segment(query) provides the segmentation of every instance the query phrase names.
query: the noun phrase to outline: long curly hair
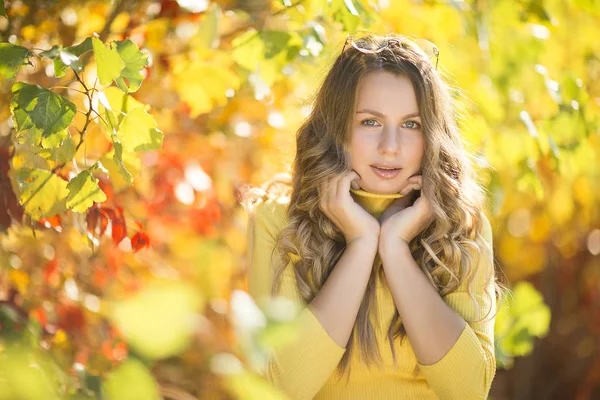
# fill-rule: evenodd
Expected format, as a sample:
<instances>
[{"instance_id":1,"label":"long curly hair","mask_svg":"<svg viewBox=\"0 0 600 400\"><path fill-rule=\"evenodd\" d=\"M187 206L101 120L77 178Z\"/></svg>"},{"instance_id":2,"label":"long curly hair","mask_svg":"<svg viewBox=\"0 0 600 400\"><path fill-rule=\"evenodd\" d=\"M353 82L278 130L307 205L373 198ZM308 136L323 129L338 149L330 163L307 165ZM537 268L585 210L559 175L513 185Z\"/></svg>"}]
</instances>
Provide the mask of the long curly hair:
<instances>
[{"instance_id":1,"label":"long curly hair","mask_svg":"<svg viewBox=\"0 0 600 400\"><path fill-rule=\"evenodd\" d=\"M481 256L492 251L481 235L484 223L485 191L476 179L471 156L462 143L457 123L458 115L448 86L427 56L411 40L396 34L383 35L369 34L355 41L361 48L378 49L388 43L388 48L376 54L365 53L349 46L337 57L312 101L312 110L297 132L296 139L297 148L291 177L280 175L263 185L262 189L250 190L242 201L247 209L261 198L283 196L289 197L288 224L280 233L274 254L272 295L277 296L281 275L292 259L299 292L306 303L310 303L324 284L346 248L343 235L320 209L320 184L333 175L339 175L350 171L349 147L352 121L357 101L357 87L361 78L374 71L384 71L409 78L415 91L425 139L425 148L422 167L423 185L421 193L430 199L434 221L410 242L411 253L423 272L441 296L447 295L472 278ZM358 341L359 355L369 367L374 363L382 365L374 328L369 317L375 306L377 279L383 277L383 269L373 269L345 353L338 366L338 377L349 371L354 342ZM397 362L394 346L395 338L405 339L406 332L396 310L387 332L395 366ZM494 278L496 299L501 298L505 286ZM391 38L397 38L399 43L387 41ZM477 304L469 289L470 298Z\"/></svg>"}]
</instances>

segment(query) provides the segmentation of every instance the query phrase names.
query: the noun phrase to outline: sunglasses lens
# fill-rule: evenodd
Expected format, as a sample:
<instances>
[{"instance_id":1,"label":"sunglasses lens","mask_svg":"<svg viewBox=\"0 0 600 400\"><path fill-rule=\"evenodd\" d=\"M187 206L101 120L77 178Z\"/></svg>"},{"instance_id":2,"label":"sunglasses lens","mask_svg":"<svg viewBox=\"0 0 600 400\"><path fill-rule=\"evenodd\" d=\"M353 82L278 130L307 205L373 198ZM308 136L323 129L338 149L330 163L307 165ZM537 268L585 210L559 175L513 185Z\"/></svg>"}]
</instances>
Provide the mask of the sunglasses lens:
<instances>
[{"instance_id":1,"label":"sunglasses lens","mask_svg":"<svg viewBox=\"0 0 600 400\"><path fill-rule=\"evenodd\" d=\"M420 50L428 59L432 59L431 58L439 55L439 50L435 44L431 42L424 39L412 39L412 40L415 44L418 50Z\"/></svg>"},{"instance_id":2,"label":"sunglasses lens","mask_svg":"<svg viewBox=\"0 0 600 400\"><path fill-rule=\"evenodd\" d=\"M376 52L381 50L387 46L387 44L379 44L375 42L371 36L370 32L364 31L359 30L352 35L353 46L359 50L367 52Z\"/></svg>"}]
</instances>

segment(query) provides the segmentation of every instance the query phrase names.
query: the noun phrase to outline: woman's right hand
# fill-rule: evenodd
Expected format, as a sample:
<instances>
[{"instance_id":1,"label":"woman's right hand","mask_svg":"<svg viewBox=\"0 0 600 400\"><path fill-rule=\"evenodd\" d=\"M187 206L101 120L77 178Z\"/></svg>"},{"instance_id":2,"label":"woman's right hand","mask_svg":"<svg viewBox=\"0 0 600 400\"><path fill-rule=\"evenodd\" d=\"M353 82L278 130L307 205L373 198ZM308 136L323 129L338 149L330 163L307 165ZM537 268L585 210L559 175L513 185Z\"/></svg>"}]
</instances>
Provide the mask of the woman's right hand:
<instances>
[{"instance_id":1,"label":"woman's right hand","mask_svg":"<svg viewBox=\"0 0 600 400\"><path fill-rule=\"evenodd\" d=\"M351 243L358 240L373 240L377 243L379 235L380 225L378 221L362 207L354 201L350 193L350 188L354 180L360 179L360 176L353 170L345 174L333 177L321 186L321 195L320 208L324 213L344 235L347 247Z\"/></svg>"}]
</instances>

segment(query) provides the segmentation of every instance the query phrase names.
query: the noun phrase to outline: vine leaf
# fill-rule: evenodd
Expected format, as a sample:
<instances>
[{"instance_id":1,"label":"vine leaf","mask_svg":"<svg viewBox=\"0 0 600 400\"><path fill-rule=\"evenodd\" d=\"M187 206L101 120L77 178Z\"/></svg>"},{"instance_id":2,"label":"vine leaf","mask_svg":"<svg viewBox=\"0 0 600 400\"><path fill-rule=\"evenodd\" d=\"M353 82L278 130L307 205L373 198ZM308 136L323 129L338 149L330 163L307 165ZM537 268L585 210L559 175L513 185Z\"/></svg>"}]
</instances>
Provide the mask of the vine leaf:
<instances>
[{"instance_id":1,"label":"vine leaf","mask_svg":"<svg viewBox=\"0 0 600 400\"><path fill-rule=\"evenodd\" d=\"M125 64L125 68L121 71L120 76L115 79L117 86L125 93L130 93L138 90L144 78L141 73L141 70L149 63L148 58L148 54L140 51L136 44L129 39L122 41L116 41L116 48L119 55Z\"/></svg>"},{"instance_id":2,"label":"vine leaf","mask_svg":"<svg viewBox=\"0 0 600 400\"><path fill-rule=\"evenodd\" d=\"M157 124L153 117L142 108L135 108L128 113L122 121L118 131L117 136L126 151L139 152L160 149L163 141L163 132L157 129Z\"/></svg>"},{"instance_id":3,"label":"vine leaf","mask_svg":"<svg viewBox=\"0 0 600 400\"><path fill-rule=\"evenodd\" d=\"M14 177L16 182L20 201L25 211L32 219L37 220L53 216L62 212L66 211L66 199L68 195L67 182L50 171L41 169L28 169L24 168L15 171Z\"/></svg>"},{"instance_id":4,"label":"vine leaf","mask_svg":"<svg viewBox=\"0 0 600 400\"><path fill-rule=\"evenodd\" d=\"M9 81L12 82L26 59L32 55L31 51L23 47L8 43L0 43L0 76Z\"/></svg>"},{"instance_id":5,"label":"vine leaf","mask_svg":"<svg viewBox=\"0 0 600 400\"><path fill-rule=\"evenodd\" d=\"M10 105L17 132L17 138L26 135L31 145L39 145L42 140L47 147L53 147L65 138L64 132L72 122L76 112L76 106L69 100L38 85L31 85L21 82L16 82L12 87L13 96Z\"/></svg>"},{"instance_id":6,"label":"vine leaf","mask_svg":"<svg viewBox=\"0 0 600 400\"><path fill-rule=\"evenodd\" d=\"M106 201L107 197L100 187L98 185L98 179L93 177L89 170L85 170L80 173L68 183L67 188L69 192L66 202L66 206L73 211L78 212L85 212L88 208L92 206L94 202L99 203Z\"/></svg>"},{"instance_id":7,"label":"vine leaf","mask_svg":"<svg viewBox=\"0 0 600 400\"><path fill-rule=\"evenodd\" d=\"M54 59L54 73L57 78L63 77L66 73L70 66L72 68L77 72L81 72L83 66L79 58L80 56L88 51L92 50L92 42L90 36L77 45L64 48L59 54L59 57Z\"/></svg>"},{"instance_id":8,"label":"vine leaf","mask_svg":"<svg viewBox=\"0 0 600 400\"><path fill-rule=\"evenodd\" d=\"M101 84L106 85L110 84L114 80L121 76L121 71L125 68L126 64L121 58L117 50L111 45L108 49L103 42L96 38L92 38L92 47L96 58L98 78L99 78Z\"/></svg>"}]
</instances>

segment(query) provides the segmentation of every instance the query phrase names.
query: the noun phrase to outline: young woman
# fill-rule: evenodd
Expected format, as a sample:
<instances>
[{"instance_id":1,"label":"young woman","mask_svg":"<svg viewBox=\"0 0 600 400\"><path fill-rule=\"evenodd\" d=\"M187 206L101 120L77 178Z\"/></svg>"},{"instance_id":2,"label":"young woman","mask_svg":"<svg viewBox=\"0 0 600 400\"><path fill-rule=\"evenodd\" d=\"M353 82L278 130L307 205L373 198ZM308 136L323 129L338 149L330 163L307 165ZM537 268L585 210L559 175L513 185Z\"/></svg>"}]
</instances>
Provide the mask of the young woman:
<instances>
[{"instance_id":1,"label":"young woman","mask_svg":"<svg viewBox=\"0 0 600 400\"><path fill-rule=\"evenodd\" d=\"M290 183L275 179L262 188L249 191L243 203L249 214L249 253L248 290L258 302L273 296L284 296L299 305L299 336L270 352L264 375L292 399L486 399L495 374L494 319L501 288L495 277L490 224L484 213L484 191L477 183L456 123L449 91L436 68L437 60L409 39L394 34L382 36L369 34L348 39L316 94L312 111L297 133L297 151Z\"/></svg>"}]
</instances>

